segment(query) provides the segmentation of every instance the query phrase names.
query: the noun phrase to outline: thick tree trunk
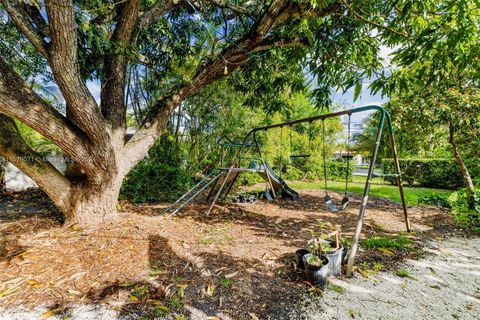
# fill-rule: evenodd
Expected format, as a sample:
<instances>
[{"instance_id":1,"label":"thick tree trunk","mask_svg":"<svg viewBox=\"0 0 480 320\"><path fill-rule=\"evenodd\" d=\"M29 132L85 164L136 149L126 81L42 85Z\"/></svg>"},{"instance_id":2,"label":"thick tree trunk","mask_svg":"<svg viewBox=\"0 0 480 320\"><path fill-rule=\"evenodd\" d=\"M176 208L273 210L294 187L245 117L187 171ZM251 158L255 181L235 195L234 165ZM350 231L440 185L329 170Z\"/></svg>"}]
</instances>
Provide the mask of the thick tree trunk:
<instances>
[{"instance_id":1,"label":"thick tree trunk","mask_svg":"<svg viewBox=\"0 0 480 320\"><path fill-rule=\"evenodd\" d=\"M117 215L117 203L122 180L114 177L102 185L92 186L80 184L72 187L70 198L70 206L67 212L64 212L67 224L92 225L101 223L116 217Z\"/></svg>"},{"instance_id":2,"label":"thick tree trunk","mask_svg":"<svg viewBox=\"0 0 480 320\"><path fill-rule=\"evenodd\" d=\"M469 207L473 208L474 204L473 202L474 186L473 181L458 149L455 139L455 131L454 127L451 122L449 125L449 141L452 147L452 151L461 171L464 181L466 185Z\"/></svg>"}]
</instances>

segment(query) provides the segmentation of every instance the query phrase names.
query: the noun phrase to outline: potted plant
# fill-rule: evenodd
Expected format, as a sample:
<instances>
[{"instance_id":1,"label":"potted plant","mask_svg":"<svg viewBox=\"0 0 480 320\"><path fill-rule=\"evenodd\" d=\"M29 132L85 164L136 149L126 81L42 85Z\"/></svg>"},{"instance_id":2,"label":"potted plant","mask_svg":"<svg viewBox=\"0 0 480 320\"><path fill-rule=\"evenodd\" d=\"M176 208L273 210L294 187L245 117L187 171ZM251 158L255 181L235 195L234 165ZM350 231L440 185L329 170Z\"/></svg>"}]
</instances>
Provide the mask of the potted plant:
<instances>
[{"instance_id":1,"label":"potted plant","mask_svg":"<svg viewBox=\"0 0 480 320\"><path fill-rule=\"evenodd\" d=\"M337 276L341 275L341 270L343 262L345 257L346 251L342 245L340 241L339 231L335 231L330 233L323 237L319 238L312 239L308 242L316 243L316 244L323 255L328 258L330 262L328 270L328 276ZM330 239L334 237L334 240Z\"/></svg>"},{"instance_id":2,"label":"potted plant","mask_svg":"<svg viewBox=\"0 0 480 320\"><path fill-rule=\"evenodd\" d=\"M326 285L328 276L329 262L329 258L321 254L322 247L318 245L319 241L309 241L308 246L311 252L303 256L303 260L305 267L306 280L316 286L322 288Z\"/></svg>"}]
</instances>

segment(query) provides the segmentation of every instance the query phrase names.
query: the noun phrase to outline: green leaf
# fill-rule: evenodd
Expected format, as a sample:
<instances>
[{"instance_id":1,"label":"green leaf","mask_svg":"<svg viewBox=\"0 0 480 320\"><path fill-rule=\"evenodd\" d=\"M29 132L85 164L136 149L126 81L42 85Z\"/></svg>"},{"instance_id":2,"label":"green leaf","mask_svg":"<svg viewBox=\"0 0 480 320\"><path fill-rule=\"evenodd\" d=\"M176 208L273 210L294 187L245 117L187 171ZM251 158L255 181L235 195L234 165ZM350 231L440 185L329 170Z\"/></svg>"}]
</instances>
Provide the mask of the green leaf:
<instances>
[{"instance_id":1,"label":"green leaf","mask_svg":"<svg viewBox=\"0 0 480 320\"><path fill-rule=\"evenodd\" d=\"M361 92L362 87L362 83L361 82L357 82L355 86L354 93L354 100L355 102L358 98Z\"/></svg>"}]
</instances>

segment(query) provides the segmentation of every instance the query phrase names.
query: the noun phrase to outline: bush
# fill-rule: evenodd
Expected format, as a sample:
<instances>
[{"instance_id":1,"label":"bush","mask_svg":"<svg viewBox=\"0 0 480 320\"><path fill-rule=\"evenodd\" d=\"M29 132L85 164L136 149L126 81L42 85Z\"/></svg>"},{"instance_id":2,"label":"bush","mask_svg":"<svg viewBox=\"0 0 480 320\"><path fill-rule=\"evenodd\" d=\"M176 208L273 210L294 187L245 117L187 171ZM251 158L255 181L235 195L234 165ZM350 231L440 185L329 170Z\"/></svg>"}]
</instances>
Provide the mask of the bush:
<instances>
[{"instance_id":1,"label":"bush","mask_svg":"<svg viewBox=\"0 0 480 320\"><path fill-rule=\"evenodd\" d=\"M433 192L433 193L418 198L417 200L417 204L436 205L436 206L449 207L448 197Z\"/></svg>"},{"instance_id":2,"label":"bush","mask_svg":"<svg viewBox=\"0 0 480 320\"><path fill-rule=\"evenodd\" d=\"M346 176L346 161L342 160L337 160L335 161L327 162L327 178L330 180L345 180ZM354 161L350 161L349 164L349 179L351 179L353 170L354 168Z\"/></svg>"},{"instance_id":3,"label":"bush","mask_svg":"<svg viewBox=\"0 0 480 320\"><path fill-rule=\"evenodd\" d=\"M295 178L293 177L289 179L294 180L301 179L306 176L310 180L324 180L324 167L322 159L318 158L319 159L314 159L304 160L294 159L288 167L287 172L292 167L293 167L298 171ZM336 181L341 180L341 181L345 180L346 172L345 173L346 166L346 162L342 159L338 159L340 160L327 161L327 179ZM355 164L354 161L349 161L349 178L351 181L353 169Z\"/></svg>"},{"instance_id":4,"label":"bush","mask_svg":"<svg viewBox=\"0 0 480 320\"><path fill-rule=\"evenodd\" d=\"M242 186L248 186L253 185L257 183L263 182L265 181L259 174L251 172L244 172L239 175L237 179Z\"/></svg>"},{"instance_id":5,"label":"bush","mask_svg":"<svg viewBox=\"0 0 480 320\"><path fill-rule=\"evenodd\" d=\"M476 231L480 231L480 189L476 188L473 195L473 208L469 208L467 192L466 188L463 188L451 194L448 200L451 207L451 213L457 221L466 227L470 228Z\"/></svg>"},{"instance_id":6,"label":"bush","mask_svg":"<svg viewBox=\"0 0 480 320\"><path fill-rule=\"evenodd\" d=\"M457 163L454 159L399 159L401 168L403 181L410 186L414 185L431 188L437 188L454 189L465 186L462 175ZM393 159L382 159L382 169L384 173L394 173L395 169ZM480 166L472 163L467 165L472 176L478 176L480 173ZM386 177L385 180L393 184L396 184L396 178Z\"/></svg>"},{"instance_id":7,"label":"bush","mask_svg":"<svg viewBox=\"0 0 480 320\"><path fill-rule=\"evenodd\" d=\"M193 182L192 176L185 168L181 150L173 145L172 140L170 136L165 136L162 140L155 145L150 151L148 156L138 163L136 167L127 175L123 182L120 194L120 199L128 200L133 203L149 203L153 202L174 201L191 187Z\"/></svg>"}]
</instances>

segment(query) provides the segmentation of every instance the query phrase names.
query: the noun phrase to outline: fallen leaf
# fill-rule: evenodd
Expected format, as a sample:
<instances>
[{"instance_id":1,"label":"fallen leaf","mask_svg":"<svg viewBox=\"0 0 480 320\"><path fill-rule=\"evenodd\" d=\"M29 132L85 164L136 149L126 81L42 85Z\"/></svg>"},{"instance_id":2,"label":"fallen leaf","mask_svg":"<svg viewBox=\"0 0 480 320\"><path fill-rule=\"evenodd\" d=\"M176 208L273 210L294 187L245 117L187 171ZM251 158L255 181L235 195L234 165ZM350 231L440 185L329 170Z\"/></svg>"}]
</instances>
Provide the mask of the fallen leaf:
<instances>
[{"instance_id":1,"label":"fallen leaf","mask_svg":"<svg viewBox=\"0 0 480 320\"><path fill-rule=\"evenodd\" d=\"M259 318L253 313L249 313L250 319L253 320L259 320Z\"/></svg>"},{"instance_id":2,"label":"fallen leaf","mask_svg":"<svg viewBox=\"0 0 480 320\"><path fill-rule=\"evenodd\" d=\"M188 285L186 284L177 284L178 290L177 290L180 297L183 298L184 296L184 289L188 287Z\"/></svg>"},{"instance_id":3,"label":"fallen leaf","mask_svg":"<svg viewBox=\"0 0 480 320\"><path fill-rule=\"evenodd\" d=\"M215 288L215 285L213 284L209 284L205 289L205 293L209 296L213 296Z\"/></svg>"},{"instance_id":4,"label":"fallen leaf","mask_svg":"<svg viewBox=\"0 0 480 320\"><path fill-rule=\"evenodd\" d=\"M156 307L156 309L167 312L169 311L169 308L168 307L163 305L160 305Z\"/></svg>"},{"instance_id":5,"label":"fallen leaf","mask_svg":"<svg viewBox=\"0 0 480 320\"><path fill-rule=\"evenodd\" d=\"M354 319L355 317L353 310L354 309L349 308L348 313L350 317Z\"/></svg>"},{"instance_id":6,"label":"fallen leaf","mask_svg":"<svg viewBox=\"0 0 480 320\"><path fill-rule=\"evenodd\" d=\"M231 273L224 276L224 277L228 279L231 278L232 278L238 274L238 271Z\"/></svg>"},{"instance_id":7,"label":"fallen leaf","mask_svg":"<svg viewBox=\"0 0 480 320\"><path fill-rule=\"evenodd\" d=\"M67 292L71 294L79 296L83 294L79 291L75 290L68 290Z\"/></svg>"},{"instance_id":8,"label":"fallen leaf","mask_svg":"<svg viewBox=\"0 0 480 320\"><path fill-rule=\"evenodd\" d=\"M380 247L379 249L378 247L378 251L379 251L386 254L391 255L392 255L395 253L390 250L385 248Z\"/></svg>"},{"instance_id":9,"label":"fallen leaf","mask_svg":"<svg viewBox=\"0 0 480 320\"><path fill-rule=\"evenodd\" d=\"M31 280L29 280L28 279L27 284L30 286L36 289L38 289L42 287L42 286L39 281L38 281L34 279Z\"/></svg>"},{"instance_id":10,"label":"fallen leaf","mask_svg":"<svg viewBox=\"0 0 480 320\"><path fill-rule=\"evenodd\" d=\"M38 320L42 320L47 319L53 316L62 310L63 310L63 307L59 307L48 311L42 314L38 319Z\"/></svg>"},{"instance_id":11,"label":"fallen leaf","mask_svg":"<svg viewBox=\"0 0 480 320\"><path fill-rule=\"evenodd\" d=\"M136 303L137 302L140 300L136 297L132 295L130 295L130 299L131 301Z\"/></svg>"}]
</instances>

